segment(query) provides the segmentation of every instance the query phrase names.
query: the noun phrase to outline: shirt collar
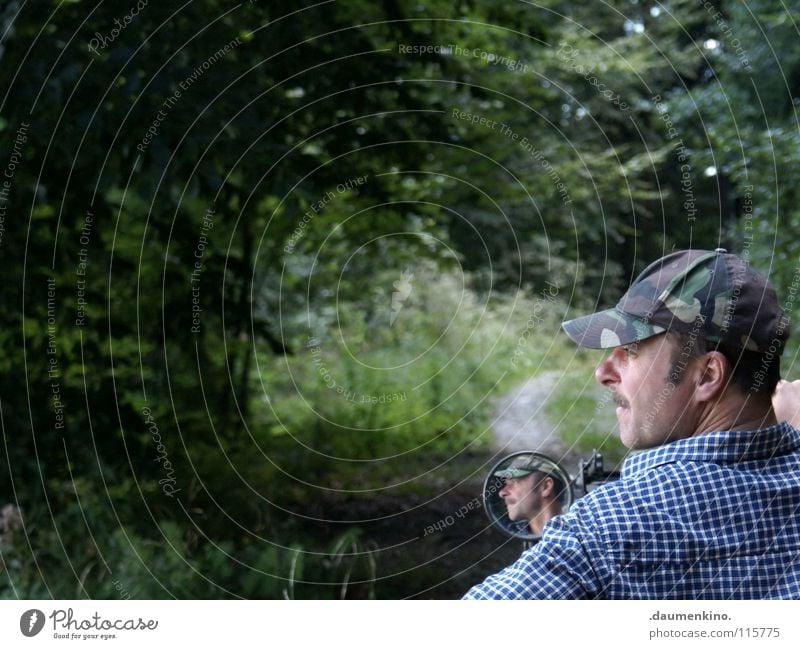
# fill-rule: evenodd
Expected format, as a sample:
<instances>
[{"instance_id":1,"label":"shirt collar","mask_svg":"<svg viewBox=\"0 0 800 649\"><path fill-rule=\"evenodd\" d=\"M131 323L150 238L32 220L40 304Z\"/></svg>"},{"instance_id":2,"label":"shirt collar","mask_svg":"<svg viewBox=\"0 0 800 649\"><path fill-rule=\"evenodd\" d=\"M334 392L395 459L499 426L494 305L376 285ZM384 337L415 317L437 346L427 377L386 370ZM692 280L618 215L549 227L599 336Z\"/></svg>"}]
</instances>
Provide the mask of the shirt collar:
<instances>
[{"instance_id":1,"label":"shirt collar","mask_svg":"<svg viewBox=\"0 0 800 649\"><path fill-rule=\"evenodd\" d=\"M766 459L800 449L800 433L785 421L767 428L745 431L718 431L676 441L628 457L623 464L622 473L623 478L660 465L677 461L713 461L719 463L734 463L746 461Z\"/></svg>"}]
</instances>

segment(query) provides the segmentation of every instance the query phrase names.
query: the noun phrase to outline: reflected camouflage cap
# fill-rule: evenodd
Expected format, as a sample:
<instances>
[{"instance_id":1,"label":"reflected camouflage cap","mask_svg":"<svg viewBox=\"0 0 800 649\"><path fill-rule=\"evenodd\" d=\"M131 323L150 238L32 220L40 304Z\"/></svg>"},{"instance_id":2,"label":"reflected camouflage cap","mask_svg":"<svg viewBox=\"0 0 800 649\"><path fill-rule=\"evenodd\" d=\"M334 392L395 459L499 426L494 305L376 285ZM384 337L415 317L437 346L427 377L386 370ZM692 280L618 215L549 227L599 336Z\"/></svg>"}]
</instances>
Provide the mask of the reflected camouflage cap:
<instances>
[{"instance_id":1,"label":"reflected camouflage cap","mask_svg":"<svg viewBox=\"0 0 800 649\"><path fill-rule=\"evenodd\" d=\"M495 471L494 476L502 478L518 478L523 477L535 472L549 474L549 471L542 462L531 456L522 456L513 460L506 469Z\"/></svg>"},{"instance_id":2,"label":"reflected camouflage cap","mask_svg":"<svg viewBox=\"0 0 800 649\"><path fill-rule=\"evenodd\" d=\"M630 344L667 331L691 334L712 342L721 342L734 348L760 352L781 353L789 332L789 322L779 304L774 289L765 277L751 268L746 261L722 249L714 251L689 250L672 253L649 265L637 278L626 293L614 308L565 322L561 325L567 334L579 346L598 349Z\"/></svg>"}]
</instances>

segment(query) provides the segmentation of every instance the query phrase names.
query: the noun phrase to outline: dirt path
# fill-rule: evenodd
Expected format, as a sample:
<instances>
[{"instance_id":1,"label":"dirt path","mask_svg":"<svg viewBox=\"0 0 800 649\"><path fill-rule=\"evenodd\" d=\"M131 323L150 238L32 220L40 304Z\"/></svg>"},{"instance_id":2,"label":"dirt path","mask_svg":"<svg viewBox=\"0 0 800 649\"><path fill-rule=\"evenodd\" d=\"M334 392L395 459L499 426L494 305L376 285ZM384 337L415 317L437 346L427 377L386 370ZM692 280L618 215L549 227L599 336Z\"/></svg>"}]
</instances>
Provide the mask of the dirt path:
<instances>
[{"instance_id":1,"label":"dirt path","mask_svg":"<svg viewBox=\"0 0 800 649\"><path fill-rule=\"evenodd\" d=\"M554 434L554 427L545 414L545 404L548 396L561 375L557 370L541 373L499 399L495 405L493 427L496 451L507 454L527 450L543 453L551 457L571 472L578 461L578 455L569 451L566 444Z\"/></svg>"}]
</instances>

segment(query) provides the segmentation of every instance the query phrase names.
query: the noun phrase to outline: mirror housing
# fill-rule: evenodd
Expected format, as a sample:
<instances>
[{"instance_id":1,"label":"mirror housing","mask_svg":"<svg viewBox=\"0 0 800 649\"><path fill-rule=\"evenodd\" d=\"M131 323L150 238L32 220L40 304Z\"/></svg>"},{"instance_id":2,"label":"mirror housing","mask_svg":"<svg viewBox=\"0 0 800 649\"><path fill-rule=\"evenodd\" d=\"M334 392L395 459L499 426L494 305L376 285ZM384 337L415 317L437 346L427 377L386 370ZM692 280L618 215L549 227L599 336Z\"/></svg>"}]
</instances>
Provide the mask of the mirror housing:
<instances>
[{"instance_id":1,"label":"mirror housing","mask_svg":"<svg viewBox=\"0 0 800 649\"><path fill-rule=\"evenodd\" d=\"M484 509L492 525L505 534L528 543L538 542L540 535L530 528L529 520L524 516L536 516L537 522L544 522L553 516L568 511L574 501L574 481L560 465L548 456L534 452L517 452L502 458L490 470L484 482L482 494ZM546 478L552 478L555 492L545 503L540 497L531 498L524 513L513 507L520 499L509 496L516 521L511 519L506 501L501 495L507 481L523 480L533 474L532 484L539 484Z\"/></svg>"},{"instance_id":2,"label":"mirror housing","mask_svg":"<svg viewBox=\"0 0 800 649\"><path fill-rule=\"evenodd\" d=\"M498 461L490 470L484 482L482 495L484 510L493 526L504 534L522 540L527 546L540 541L540 535L531 530L528 520L523 517L519 520L511 520L505 499L500 495L506 480L516 475L518 479L529 473L535 473L553 477L556 482L562 485L558 497L559 513L566 513L572 505L575 499L584 495L598 486L619 479L620 474L617 470L605 471L602 455L595 449L591 456L579 463L577 475L573 479L566 470L549 456L535 452L524 451L511 454Z\"/></svg>"}]
</instances>

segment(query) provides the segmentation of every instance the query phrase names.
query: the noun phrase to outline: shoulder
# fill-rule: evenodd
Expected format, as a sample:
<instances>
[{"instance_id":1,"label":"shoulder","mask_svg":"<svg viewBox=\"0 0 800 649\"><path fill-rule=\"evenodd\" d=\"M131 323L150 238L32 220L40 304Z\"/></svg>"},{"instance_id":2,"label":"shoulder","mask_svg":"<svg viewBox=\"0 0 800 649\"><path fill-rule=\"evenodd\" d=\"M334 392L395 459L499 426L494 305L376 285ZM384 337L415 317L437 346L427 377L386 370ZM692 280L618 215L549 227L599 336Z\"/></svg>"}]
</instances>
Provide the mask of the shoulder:
<instances>
[{"instance_id":1,"label":"shoulder","mask_svg":"<svg viewBox=\"0 0 800 649\"><path fill-rule=\"evenodd\" d=\"M700 507L718 482L713 469L705 465L691 462L674 461L649 467L635 474L597 488L577 501L566 516L569 520L565 521L585 539L589 539L604 552L612 552L629 543L638 543L653 529L669 529L675 513L688 507Z\"/></svg>"},{"instance_id":2,"label":"shoulder","mask_svg":"<svg viewBox=\"0 0 800 649\"><path fill-rule=\"evenodd\" d=\"M604 553L593 538L590 526L579 516L570 513L551 519L545 527L541 541L530 549L525 551L515 563L496 574L491 576L468 592L464 599L580 599L594 597L603 590L602 576L606 571L597 565L598 561L602 562Z\"/></svg>"}]
</instances>

